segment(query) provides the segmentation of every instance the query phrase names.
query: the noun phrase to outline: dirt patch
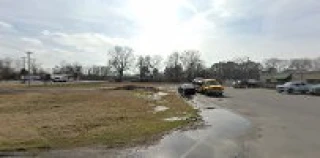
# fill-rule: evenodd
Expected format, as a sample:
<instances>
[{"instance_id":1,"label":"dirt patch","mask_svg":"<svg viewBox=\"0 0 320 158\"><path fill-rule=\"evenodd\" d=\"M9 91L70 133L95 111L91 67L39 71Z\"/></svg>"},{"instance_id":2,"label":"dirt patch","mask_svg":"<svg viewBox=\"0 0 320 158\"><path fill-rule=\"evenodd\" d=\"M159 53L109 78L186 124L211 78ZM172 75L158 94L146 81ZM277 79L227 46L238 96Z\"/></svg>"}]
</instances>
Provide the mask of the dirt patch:
<instances>
[{"instance_id":1,"label":"dirt patch","mask_svg":"<svg viewBox=\"0 0 320 158\"><path fill-rule=\"evenodd\" d=\"M155 87L146 86L132 85L124 85L126 86L115 87L114 90L141 90L155 92L159 92L159 89Z\"/></svg>"}]
</instances>

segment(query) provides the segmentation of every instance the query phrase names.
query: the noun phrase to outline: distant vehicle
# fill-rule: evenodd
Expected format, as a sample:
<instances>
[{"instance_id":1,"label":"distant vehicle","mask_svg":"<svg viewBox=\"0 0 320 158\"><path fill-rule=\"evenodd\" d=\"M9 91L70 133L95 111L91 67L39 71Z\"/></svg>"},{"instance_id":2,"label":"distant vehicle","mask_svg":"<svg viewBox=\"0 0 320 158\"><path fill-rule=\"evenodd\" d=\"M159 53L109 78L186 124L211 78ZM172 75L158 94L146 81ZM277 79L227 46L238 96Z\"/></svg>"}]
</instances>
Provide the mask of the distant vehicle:
<instances>
[{"instance_id":1,"label":"distant vehicle","mask_svg":"<svg viewBox=\"0 0 320 158\"><path fill-rule=\"evenodd\" d=\"M256 88L261 87L261 83L258 81L254 79L250 79L248 80L241 80L233 82L233 88Z\"/></svg>"},{"instance_id":2,"label":"distant vehicle","mask_svg":"<svg viewBox=\"0 0 320 158\"><path fill-rule=\"evenodd\" d=\"M310 86L309 90L309 94L316 95L320 95L320 84L318 84L316 85Z\"/></svg>"},{"instance_id":3,"label":"distant vehicle","mask_svg":"<svg viewBox=\"0 0 320 158\"><path fill-rule=\"evenodd\" d=\"M301 93L305 94L305 93L309 92L309 90L310 86L304 82L289 82L285 83L286 84L276 86L276 88L277 92L282 93L282 92L286 92L290 94L293 93Z\"/></svg>"},{"instance_id":4,"label":"distant vehicle","mask_svg":"<svg viewBox=\"0 0 320 158\"><path fill-rule=\"evenodd\" d=\"M233 86L232 84L233 88L247 88L247 83L244 81L237 81L233 82Z\"/></svg>"},{"instance_id":5,"label":"distant vehicle","mask_svg":"<svg viewBox=\"0 0 320 158\"><path fill-rule=\"evenodd\" d=\"M218 96L222 96L224 92L224 88L217 80L213 79L204 79L202 84L199 89L199 92L205 94L210 95L212 94Z\"/></svg>"},{"instance_id":6,"label":"distant vehicle","mask_svg":"<svg viewBox=\"0 0 320 158\"><path fill-rule=\"evenodd\" d=\"M200 90L200 88L203 84L203 80L205 79L201 78L195 78L192 82L192 83L198 93Z\"/></svg>"},{"instance_id":7,"label":"distant vehicle","mask_svg":"<svg viewBox=\"0 0 320 158\"><path fill-rule=\"evenodd\" d=\"M195 85L189 84L183 84L178 87L178 92L183 96L187 96L185 97L191 96L196 94L196 90L194 86Z\"/></svg>"},{"instance_id":8,"label":"distant vehicle","mask_svg":"<svg viewBox=\"0 0 320 158\"><path fill-rule=\"evenodd\" d=\"M33 80L41 80L41 76L33 75L29 75L31 76L25 75L27 76L21 76L21 80L30 80L28 79Z\"/></svg>"},{"instance_id":9,"label":"distant vehicle","mask_svg":"<svg viewBox=\"0 0 320 158\"><path fill-rule=\"evenodd\" d=\"M52 75L52 81L55 82L67 82L68 80L68 76L66 75Z\"/></svg>"}]
</instances>

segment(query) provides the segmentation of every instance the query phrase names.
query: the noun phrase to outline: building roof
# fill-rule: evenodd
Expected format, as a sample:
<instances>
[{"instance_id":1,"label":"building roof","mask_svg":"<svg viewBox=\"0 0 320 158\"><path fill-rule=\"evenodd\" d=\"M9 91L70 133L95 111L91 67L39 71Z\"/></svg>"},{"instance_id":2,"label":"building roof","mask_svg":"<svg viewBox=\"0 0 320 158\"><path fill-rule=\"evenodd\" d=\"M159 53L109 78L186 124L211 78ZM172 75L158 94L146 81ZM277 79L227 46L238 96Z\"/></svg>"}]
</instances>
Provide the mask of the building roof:
<instances>
[{"instance_id":1,"label":"building roof","mask_svg":"<svg viewBox=\"0 0 320 158\"><path fill-rule=\"evenodd\" d=\"M280 74L270 75L266 76L266 79L273 79L282 80L287 79L292 76L291 75L290 73L278 73Z\"/></svg>"},{"instance_id":2,"label":"building roof","mask_svg":"<svg viewBox=\"0 0 320 158\"><path fill-rule=\"evenodd\" d=\"M278 74L273 77L276 78L274 79L281 80L287 79L292 75L288 73L284 73L282 74Z\"/></svg>"}]
</instances>

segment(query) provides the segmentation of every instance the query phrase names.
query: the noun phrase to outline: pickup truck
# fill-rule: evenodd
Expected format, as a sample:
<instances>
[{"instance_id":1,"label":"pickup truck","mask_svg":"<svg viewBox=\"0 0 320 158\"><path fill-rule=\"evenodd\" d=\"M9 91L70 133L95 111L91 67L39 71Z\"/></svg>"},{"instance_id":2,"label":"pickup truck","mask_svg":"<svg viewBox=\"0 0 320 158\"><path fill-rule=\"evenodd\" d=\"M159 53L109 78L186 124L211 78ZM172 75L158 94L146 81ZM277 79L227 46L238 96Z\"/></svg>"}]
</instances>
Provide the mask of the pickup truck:
<instances>
[{"instance_id":1,"label":"pickup truck","mask_svg":"<svg viewBox=\"0 0 320 158\"><path fill-rule=\"evenodd\" d=\"M207 95L213 95L211 94L218 96L223 96L224 90L224 88L217 80L213 79L204 79L202 82L202 84L199 89L199 92Z\"/></svg>"}]
</instances>

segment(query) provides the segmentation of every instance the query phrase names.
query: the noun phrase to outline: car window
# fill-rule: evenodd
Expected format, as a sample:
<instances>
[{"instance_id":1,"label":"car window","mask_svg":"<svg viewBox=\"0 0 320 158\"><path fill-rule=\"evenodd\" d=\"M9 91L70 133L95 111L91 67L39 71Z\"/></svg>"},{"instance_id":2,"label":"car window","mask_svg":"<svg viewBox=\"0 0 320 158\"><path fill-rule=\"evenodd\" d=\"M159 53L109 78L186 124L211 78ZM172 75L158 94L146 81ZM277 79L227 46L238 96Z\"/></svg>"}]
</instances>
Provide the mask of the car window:
<instances>
[{"instance_id":1,"label":"car window","mask_svg":"<svg viewBox=\"0 0 320 158\"><path fill-rule=\"evenodd\" d=\"M207 80L206 85L220 85L219 82L212 80L213 81L208 81Z\"/></svg>"},{"instance_id":2,"label":"car window","mask_svg":"<svg viewBox=\"0 0 320 158\"><path fill-rule=\"evenodd\" d=\"M290 82L288 82L283 85L289 86L293 83Z\"/></svg>"}]
</instances>

